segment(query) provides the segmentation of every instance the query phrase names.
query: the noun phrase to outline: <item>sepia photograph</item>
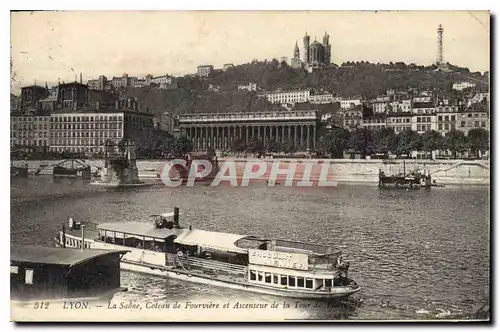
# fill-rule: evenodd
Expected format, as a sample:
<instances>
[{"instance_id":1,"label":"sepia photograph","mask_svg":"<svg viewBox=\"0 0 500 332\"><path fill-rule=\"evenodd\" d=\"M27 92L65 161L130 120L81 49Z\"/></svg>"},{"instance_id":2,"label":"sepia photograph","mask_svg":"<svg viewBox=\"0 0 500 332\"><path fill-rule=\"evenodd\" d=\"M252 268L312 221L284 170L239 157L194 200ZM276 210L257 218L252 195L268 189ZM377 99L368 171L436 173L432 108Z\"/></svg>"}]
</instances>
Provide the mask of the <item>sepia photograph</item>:
<instances>
[{"instance_id":1,"label":"sepia photograph","mask_svg":"<svg viewBox=\"0 0 500 332\"><path fill-rule=\"evenodd\" d=\"M10 10L10 321L19 322L491 322L491 293L490 160L491 156L490 35L491 14L488 10L406 11L251 11L140 11Z\"/></svg>"}]
</instances>

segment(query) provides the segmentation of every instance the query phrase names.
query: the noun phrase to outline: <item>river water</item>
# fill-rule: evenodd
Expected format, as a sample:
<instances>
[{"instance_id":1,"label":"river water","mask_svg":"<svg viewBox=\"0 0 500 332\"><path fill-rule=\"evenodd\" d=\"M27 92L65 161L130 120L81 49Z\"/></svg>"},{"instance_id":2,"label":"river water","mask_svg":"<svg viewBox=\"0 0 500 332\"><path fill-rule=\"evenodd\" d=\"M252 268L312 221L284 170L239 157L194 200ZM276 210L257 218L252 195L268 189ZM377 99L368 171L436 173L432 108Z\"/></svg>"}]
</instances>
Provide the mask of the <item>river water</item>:
<instances>
[{"instance_id":1,"label":"river water","mask_svg":"<svg viewBox=\"0 0 500 332\"><path fill-rule=\"evenodd\" d=\"M490 237L489 222L489 190L485 187L451 187L412 191L382 190L370 185L342 185L332 188L267 187L265 183L255 183L246 188L223 186L216 187L204 186L170 188L161 185L125 190L109 190L91 185L86 181L45 177L32 177L25 179L11 179L11 242L17 244L51 245L51 240L71 215L76 220L99 222L146 220L148 215L168 211L177 205L182 210L181 223L206 230L298 240L340 246L351 264L350 274L363 288L350 301L336 305L302 301L299 308L290 300L166 279L129 272L122 272L122 284L130 288L128 292L115 295L120 300L158 301L204 303L279 303L280 310L254 311L245 310L249 319L385 319L432 319L467 315L479 306L489 302ZM288 301L291 308L283 308L283 301Z\"/></svg>"}]
</instances>

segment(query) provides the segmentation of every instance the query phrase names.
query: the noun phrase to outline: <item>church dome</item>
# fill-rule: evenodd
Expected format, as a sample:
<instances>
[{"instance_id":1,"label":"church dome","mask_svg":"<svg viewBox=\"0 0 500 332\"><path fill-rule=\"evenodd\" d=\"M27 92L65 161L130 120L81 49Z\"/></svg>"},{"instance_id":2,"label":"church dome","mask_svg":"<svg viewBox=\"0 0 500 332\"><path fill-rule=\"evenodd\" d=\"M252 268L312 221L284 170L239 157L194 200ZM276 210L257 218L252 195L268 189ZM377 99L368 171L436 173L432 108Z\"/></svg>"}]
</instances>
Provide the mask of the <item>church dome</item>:
<instances>
[{"instance_id":1,"label":"church dome","mask_svg":"<svg viewBox=\"0 0 500 332\"><path fill-rule=\"evenodd\" d=\"M318 41L315 41L311 43L310 47L319 48L323 47L322 46Z\"/></svg>"}]
</instances>

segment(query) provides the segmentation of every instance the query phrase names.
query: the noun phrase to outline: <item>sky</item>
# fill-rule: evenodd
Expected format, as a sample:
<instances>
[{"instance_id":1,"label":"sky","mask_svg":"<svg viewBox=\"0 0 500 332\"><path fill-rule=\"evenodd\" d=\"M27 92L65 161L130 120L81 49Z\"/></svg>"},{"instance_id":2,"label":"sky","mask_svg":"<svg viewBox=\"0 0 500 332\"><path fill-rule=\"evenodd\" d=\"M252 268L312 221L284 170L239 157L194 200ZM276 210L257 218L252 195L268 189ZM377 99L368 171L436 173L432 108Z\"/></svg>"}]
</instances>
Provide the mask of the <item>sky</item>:
<instances>
[{"instance_id":1,"label":"sky","mask_svg":"<svg viewBox=\"0 0 500 332\"><path fill-rule=\"evenodd\" d=\"M50 86L58 81L72 81L82 73L84 82L100 75L111 77L126 73L130 76L144 76L149 73L155 76L167 74L178 76L195 73L198 65L211 64L220 69L224 63L243 64L256 59L260 60L293 56L294 45L298 42L302 58L303 51L302 38L307 31L313 42L316 36L320 43L325 32L329 32L332 51L332 62L339 64L346 61L395 62L400 61L428 66L436 61L437 39L437 28L440 23L444 27L443 42L444 60L455 65L467 67L473 71L487 71L490 67L490 13L485 11L262 11L87 11L40 12L11 12L11 92L19 92L19 87L35 83L43 86L47 80Z\"/></svg>"}]
</instances>

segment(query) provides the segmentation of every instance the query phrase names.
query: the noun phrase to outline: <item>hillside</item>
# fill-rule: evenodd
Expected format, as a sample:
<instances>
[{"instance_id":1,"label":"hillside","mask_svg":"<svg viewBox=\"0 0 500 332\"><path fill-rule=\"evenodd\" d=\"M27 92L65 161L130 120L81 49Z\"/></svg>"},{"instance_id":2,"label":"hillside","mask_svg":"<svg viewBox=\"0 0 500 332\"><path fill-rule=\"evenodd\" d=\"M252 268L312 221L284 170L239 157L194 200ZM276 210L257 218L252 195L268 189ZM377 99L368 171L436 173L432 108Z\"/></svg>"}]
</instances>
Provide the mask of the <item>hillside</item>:
<instances>
[{"instance_id":1,"label":"hillside","mask_svg":"<svg viewBox=\"0 0 500 332\"><path fill-rule=\"evenodd\" d=\"M478 72L471 73L467 68L461 68L448 64L449 72L436 70L435 66L419 66L400 62L385 64L375 64L367 62L348 62L338 66L334 66L309 73L302 69L293 69L285 63L274 61L254 61L250 63L236 66L225 71L215 71L210 77L202 79L188 76L179 78L179 88L174 90L161 90L150 87L144 88L131 88L119 90L121 95L129 97L136 97L142 105L157 114L166 111L176 114L191 112L213 112L258 111L275 107L258 98L255 92L237 91L237 85L256 81L258 88L266 91L311 88L317 91L323 90L333 91L335 95L345 97L358 97L373 98L384 93L389 89L440 89L447 95L453 95L452 84L463 81L470 81L476 83L479 90L488 91L488 77ZM219 92L211 91L213 87L219 88Z\"/></svg>"}]
</instances>

